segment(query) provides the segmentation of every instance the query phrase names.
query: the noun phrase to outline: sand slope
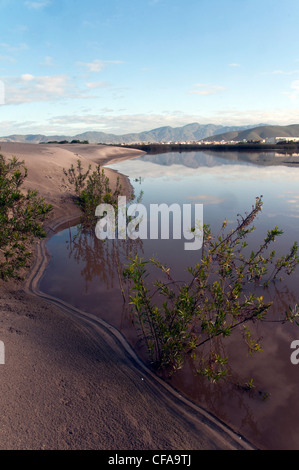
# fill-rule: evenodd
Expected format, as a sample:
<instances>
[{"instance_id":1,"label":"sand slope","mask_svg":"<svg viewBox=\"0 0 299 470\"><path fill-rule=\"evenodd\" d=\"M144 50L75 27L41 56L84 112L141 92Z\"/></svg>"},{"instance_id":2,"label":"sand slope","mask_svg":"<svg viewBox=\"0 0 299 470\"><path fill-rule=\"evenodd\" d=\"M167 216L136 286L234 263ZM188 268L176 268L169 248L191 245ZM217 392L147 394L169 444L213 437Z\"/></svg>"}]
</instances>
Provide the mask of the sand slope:
<instances>
[{"instance_id":1,"label":"sand slope","mask_svg":"<svg viewBox=\"0 0 299 470\"><path fill-rule=\"evenodd\" d=\"M93 170L98 163L102 166L111 161L137 157L143 153L134 149L130 150L123 148L97 145L71 144L67 145L8 143L0 142L0 153L9 159L13 156L17 157L19 161L24 161L25 165L28 170L28 177L25 182L24 189L36 189L45 198L47 202L53 205L54 211L51 215L51 219L70 214L79 213L78 209L74 205L69 196L72 189L68 183L63 173L63 169L69 169L73 163L75 167L79 158L81 162L84 170L91 164ZM115 184L117 176L112 170L106 169L105 171L111 182L112 186ZM121 178L121 185L127 193L130 189L126 178Z\"/></svg>"},{"instance_id":2,"label":"sand slope","mask_svg":"<svg viewBox=\"0 0 299 470\"><path fill-rule=\"evenodd\" d=\"M33 281L35 274L42 271L45 260L44 244L38 244L35 262L26 284L2 283L0 301L0 339L5 343L6 363L0 366L0 406L1 412L0 449L67 449L132 450L152 449L159 450L223 449L252 448L220 423L186 402L176 394L171 393L140 365L122 341L97 321L63 304L42 297ZM77 210L69 198L70 189L62 180L62 167L67 168L76 161L80 150L83 165L107 162L117 158L131 158L139 153L98 146L57 146L2 143L0 152L8 156L14 155L25 160L29 173L27 187L35 188L55 207L50 222L53 229L57 221L75 217ZM122 183L128 184L124 177Z\"/></svg>"}]
</instances>

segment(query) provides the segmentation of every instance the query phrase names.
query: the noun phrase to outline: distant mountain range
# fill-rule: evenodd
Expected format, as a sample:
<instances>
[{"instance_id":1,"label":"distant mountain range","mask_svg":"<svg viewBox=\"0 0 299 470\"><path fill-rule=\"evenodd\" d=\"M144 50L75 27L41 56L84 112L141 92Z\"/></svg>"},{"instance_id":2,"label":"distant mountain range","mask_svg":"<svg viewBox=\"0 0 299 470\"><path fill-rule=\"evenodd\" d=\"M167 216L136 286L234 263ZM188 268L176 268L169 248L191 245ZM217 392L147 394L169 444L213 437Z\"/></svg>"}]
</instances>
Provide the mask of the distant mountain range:
<instances>
[{"instance_id":1,"label":"distant mountain range","mask_svg":"<svg viewBox=\"0 0 299 470\"><path fill-rule=\"evenodd\" d=\"M181 127L174 127L166 126L143 132L126 134L123 135L109 134L102 132L85 132L74 136L58 135L19 135L17 134L4 137L0 137L0 142L18 142L38 144L44 142L55 141L60 142L65 140L71 142L72 140L87 141L92 144L102 143L115 145L142 142L150 143L157 142L180 142L205 140L222 141L220 140L231 141L256 141L273 137L299 137L299 124L284 126L270 126L265 124L261 124L254 126L225 126L210 124L203 125L196 123L192 123Z\"/></svg>"},{"instance_id":2,"label":"distant mountain range","mask_svg":"<svg viewBox=\"0 0 299 470\"><path fill-rule=\"evenodd\" d=\"M60 142L66 140L71 142L73 140L87 141L92 144L98 143L111 144L127 144L139 142L169 142L196 141L220 134L230 133L233 135L238 135L238 133L252 128L254 126L225 126L210 124L204 125L196 123L192 123L181 127L173 127L167 126L158 128L148 131L137 133L133 133L121 135L109 134L102 132L85 132L74 136L58 135L54 135L48 136L39 134L35 135L20 135L16 134L0 138L0 142L18 142L38 144L42 142L56 141Z\"/></svg>"},{"instance_id":3,"label":"distant mountain range","mask_svg":"<svg viewBox=\"0 0 299 470\"><path fill-rule=\"evenodd\" d=\"M259 141L265 139L269 139L277 137L299 137L299 127L298 123L293 125L283 126L278 126L260 125L256 127L243 130L241 129L227 132L223 133L219 133L213 137L213 141L244 141Z\"/></svg>"}]
</instances>

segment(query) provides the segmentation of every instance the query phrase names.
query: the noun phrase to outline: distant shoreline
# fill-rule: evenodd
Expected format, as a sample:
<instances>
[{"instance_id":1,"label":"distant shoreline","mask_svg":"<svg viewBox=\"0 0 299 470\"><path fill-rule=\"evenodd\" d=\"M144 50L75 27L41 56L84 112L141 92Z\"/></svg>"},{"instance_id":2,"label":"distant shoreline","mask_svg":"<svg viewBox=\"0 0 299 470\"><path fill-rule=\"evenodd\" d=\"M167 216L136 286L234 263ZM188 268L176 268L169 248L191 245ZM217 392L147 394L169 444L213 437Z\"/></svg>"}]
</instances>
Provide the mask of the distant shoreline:
<instances>
[{"instance_id":1,"label":"distant shoreline","mask_svg":"<svg viewBox=\"0 0 299 470\"><path fill-rule=\"evenodd\" d=\"M288 155L299 152L299 143L282 143L274 144L250 142L243 142L245 143L227 144L196 144L172 143L168 144L158 143L121 145L122 147L139 150L149 153L161 153L175 151L203 151L207 150L220 151L248 151L252 152L261 151L265 152L274 151Z\"/></svg>"}]
</instances>

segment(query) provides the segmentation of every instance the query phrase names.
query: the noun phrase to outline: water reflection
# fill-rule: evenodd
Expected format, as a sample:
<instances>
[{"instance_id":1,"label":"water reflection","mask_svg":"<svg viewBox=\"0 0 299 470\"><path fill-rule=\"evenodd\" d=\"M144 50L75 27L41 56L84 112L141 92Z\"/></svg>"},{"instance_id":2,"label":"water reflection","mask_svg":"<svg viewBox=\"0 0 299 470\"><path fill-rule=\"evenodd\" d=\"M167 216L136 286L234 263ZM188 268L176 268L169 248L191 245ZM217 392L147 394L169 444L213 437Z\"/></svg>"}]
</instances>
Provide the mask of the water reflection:
<instances>
[{"instance_id":1,"label":"water reflection","mask_svg":"<svg viewBox=\"0 0 299 470\"><path fill-rule=\"evenodd\" d=\"M229 228L236 223L237 214L250 209L256 197L263 194L264 210L255 222L257 228L252 240L253 248L262 242L267 231L277 225L286 232L276 243L275 250L285 254L294 241L299 239L299 166L296 162L297 156L278 156L273 153L201 152L187 152L145 156L110 166L129 177L136 194L143 190L143 203L204 203L204 222L210 224L213 231L218 231L224 218L228 219ZM262 337L263 353L248 358L246 347L236 335L231 336L225 346L220 340L216 346L230 356L232 367L228 384L214 385L197 376L194 361L187 361L185 368L169 380L176 387L261 447L276 449L297 449L299 440L299 406L297 398L299 383L299 368L290 363L290 345L292 340L299 339L299 329L289 324L283 325L274 322L255 325L253 333L257 338ZM79 232L73 227L57 234L48 243L51 260L41 283L42 290L100 316L121 330L135 345L139 346L131 314L124 306L122 291L126 286L120 284L120 274L129 254L137 253L147 259L154 254L164 263L171 266L177 279L186 280L186 266L193 266L199 259L200 253L184 252L182 240L145 240L138 243L119 240L102 242L89 233ZM295 275L263 292L267 299L274 300L273 311L277 320L292 304L298 303L298 287L299 275L297 270ZM254 388L248 390L245 383L254 378Z\"/></svg>"},{"instance_id":2,"label":"water reflection","mask_svg":"<svg viewBox=\"0 0 299 470\"><path fill-rule=\"evenodd\" d=\"M236 431L255 438L252 440L259 446L262 441L262 431L256 411L256 406L267 407L267 392L261 389L254 389L250 390L245 382L239 382L240 378L237 374L232 374L229 381L224 384L215 385L197 376L194 363L191 360L183 372L179 372L177 376L172 378L170 382L181 390L202 406L224 422L232 424ZM196 391L191 397L190 390Z\"/></svg>"},{"instance_id":3,"label":"water reflection","mask_svg":"<svg viewBox=\"0 0 299 470\"><path fill-rule=\"evenodd\" d=\"M95 278L109 290L120 287L118 273L122 268L123 260L130 255L131 250L136 248L131 244L127 244L122 241L118 241L112 240L102 241L96 238L93 232L78 229L78 231L73 237L70 231L66 246L68 251L68 258L75 260L80 267L80 275L85 284L85 291L87 294Z\"/></svg>"},{"instance_id":4,"label":"water reflection","mask_svg":"<svg viewBox=\"0 0 299 470\"><path fill-rule=\"evenodd\" d=\"M222 165L230 165L233 163L249 166L253 164L260 166L287 166L299 164L299 154L290 154L275 152L259 152L227 151L223 152L219 151L194 152L190 151L188 152L172 152L161 154L147 154L140 158L144 162L150 162L162 166L181 165L188 168L211 167Z\"/></svg>"},{"instance_id":5,"label":"water reflection","mask_svg":"<svg viewBox=\"0 0 299 470\"><path fill-rule=\"evenodd\" d=\"M51 261L42 278L40 284L41 290L59 298L83 310L98 315L127 335L134 346L138 342L131 312L124 300L124 296L128 296L127 286L123 282L122 275L129 258L137 253L142 254L142 245L141 241L110 240L102 241L96 238L93 231L85 231L76 226L67 228L54 236L47 244L47 248L51 257Z\"/></svg>"}]
</instances>

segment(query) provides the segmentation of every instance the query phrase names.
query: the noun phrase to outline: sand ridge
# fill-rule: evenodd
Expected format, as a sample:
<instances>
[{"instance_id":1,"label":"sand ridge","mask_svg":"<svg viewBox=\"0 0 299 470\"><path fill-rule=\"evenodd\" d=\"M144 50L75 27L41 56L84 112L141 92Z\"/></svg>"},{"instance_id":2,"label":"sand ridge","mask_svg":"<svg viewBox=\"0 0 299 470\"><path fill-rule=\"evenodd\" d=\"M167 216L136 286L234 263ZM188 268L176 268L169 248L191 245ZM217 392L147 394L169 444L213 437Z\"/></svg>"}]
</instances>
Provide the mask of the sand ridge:
<instances>
[{"instance_id":1,"label":"sand ridge","mask_svg":"<svg viewBox=\"0 0 299 470\"><path fill-rule=\"evenodd\" d=\"M89 164L94 170L98 164L102 167L112 161L138 157L144 153L138 150L100 145L70 144L63 145L55 144L35 144L13 143L0 142L0 153L7 158L15 157L19 160L24 162L28 172L28 176L25 181L24 185L24 189L36 189L41 196L45 198L46 202L52 204L54 209L50 217L50 221L63 215L67 215L76 213L79 214L79 209L75 207L70 197L73 190L64 175L63 169L68 170L72 165L76 166L78 158L81 162L83 170L87 170ZM105 169L105 174L109 177L112 187L115 185L117 176L120 176L120 182L125 193L130 194L130 186L127 178L123 177L110 169Z\"/></svg>"}]
</instances>

